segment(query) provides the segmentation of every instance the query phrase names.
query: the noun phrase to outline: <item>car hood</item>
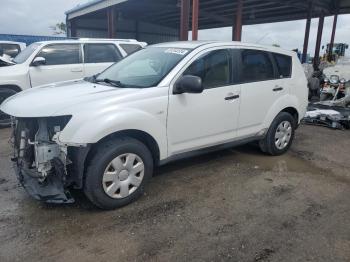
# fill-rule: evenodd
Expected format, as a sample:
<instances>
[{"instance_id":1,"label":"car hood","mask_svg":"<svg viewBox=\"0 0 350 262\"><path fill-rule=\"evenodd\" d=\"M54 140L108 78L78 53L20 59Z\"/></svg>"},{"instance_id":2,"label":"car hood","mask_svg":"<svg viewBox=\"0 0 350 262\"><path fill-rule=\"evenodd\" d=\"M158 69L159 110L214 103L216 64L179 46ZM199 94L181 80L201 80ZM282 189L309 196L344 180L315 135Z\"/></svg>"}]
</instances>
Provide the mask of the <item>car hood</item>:
<instances>
[{"instance_id":1,"label":"car hood","mask_svg":"<svg viewBox=\"0 0 350 262\"><path fill-rule=\"evenodd\" d=\"M78 109L84 107L84 108L96 106L96 104L100 104L102 106L108 103L117 103L125 100L129 100L129 96L138 92L142 89L126 88L120 88L104 85L96 84L80 80L53 84L26 90L5 100L0 106L0 110L11 116L20 117L43 117L56 116L64 114L73 114Z\"/></svg>"}]
</instances>

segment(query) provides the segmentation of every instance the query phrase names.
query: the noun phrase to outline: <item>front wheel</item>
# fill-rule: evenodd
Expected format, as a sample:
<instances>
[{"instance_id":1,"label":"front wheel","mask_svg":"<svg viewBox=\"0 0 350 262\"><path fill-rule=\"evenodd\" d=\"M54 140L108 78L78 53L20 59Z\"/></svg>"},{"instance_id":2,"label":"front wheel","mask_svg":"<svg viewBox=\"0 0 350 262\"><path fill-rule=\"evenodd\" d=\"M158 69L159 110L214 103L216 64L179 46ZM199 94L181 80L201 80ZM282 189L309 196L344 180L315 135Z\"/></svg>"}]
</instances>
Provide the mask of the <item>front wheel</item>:
<instances>
[{"instance_id":1,"label":"front wheel","mask_svg":"<svg viewBox=\"0 0 350 262\"><path fill-rule=\"evenodd\" d=\"M0 105L8 98L16 94L16 91L13 90L8 88L0 88ZM10 116L6 114L1 111L0 112L0 128L5 127L6 127L10 126L11 122L11 120Z\"/></svg>"},{"instance_id":2,"label":"front wheel","mask_svg":"<svg viewBox=\"0 0 350 262\"><path fill-rule=\"evenodd\" d=\"M262 151L268 154L273 155L281 155L288 151L291 145L294 138L296 123L296 121L292 115L286 112L280 112L277 116L272 123L264 139L261 140L259 144Z\"/></svg>"},{"instance_id":3,"label":"front wheel","mask_svg":"<svg viewBox=\"0 0 350 262\"><path fill-rule=\"evenodd\" d=\"M94 155L90 160L85 177L84 192L90 201L99 208L109 210L124 206L136 200L143 194L145 185L153 173L153 159L151 153L145 145L136 139L126 137L111 140L103 143L98 146Z\"/></svg>"}]
</instances>

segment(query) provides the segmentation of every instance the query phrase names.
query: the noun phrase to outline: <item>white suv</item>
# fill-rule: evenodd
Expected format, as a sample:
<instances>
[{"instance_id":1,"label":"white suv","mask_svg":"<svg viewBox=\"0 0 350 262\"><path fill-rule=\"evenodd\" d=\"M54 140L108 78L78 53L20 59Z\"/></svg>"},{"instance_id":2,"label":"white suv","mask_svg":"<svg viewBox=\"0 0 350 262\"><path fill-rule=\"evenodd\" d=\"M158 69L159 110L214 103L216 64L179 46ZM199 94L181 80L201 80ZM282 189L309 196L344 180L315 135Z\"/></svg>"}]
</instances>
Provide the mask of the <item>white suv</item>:
<instances>
[{"instance_id":1,"label":"white suv","mask_svg":"<svg viewBox=\"0 0 350 262\"><path fill-rule=\"evenodd\" d=\"M101 72L114 63L131 53L143 48L147 44L133 40L118 40L90 39L81 39L77 40L71 40L49 41L33 43L16 56L12 61L12 66L0 67L0 104L8 97L16 93L29 88L61 81L66 81L76 79L80 79L86 76L91 76ZM0 112L0 125L7 125L9 121L8 117Z\"/></svg>"},{"instance_id":2,"label":"white suv","mask_svg":"<svg viewBox=\"0 0 350 262\"><path fill-rule=\"evenodd\" d=\"M91 79L43 87L25 91L10 98L2 104L1 110L15 117L14 140L15 155L13 160L16 164L18 177L29 194L40 200L50 202L73 202L68 188L83 189L87 197L99 208L110 209L128 204L140 196L148 179L152 176L153 167L196 154L258 140L262 151L271 155L279 155L285 153L291 145L295 130L306 112L308 91L306 78L296 53L275 48L232 42L175 42L150 46L127 57Z\"/></svg>"}]
</instances>

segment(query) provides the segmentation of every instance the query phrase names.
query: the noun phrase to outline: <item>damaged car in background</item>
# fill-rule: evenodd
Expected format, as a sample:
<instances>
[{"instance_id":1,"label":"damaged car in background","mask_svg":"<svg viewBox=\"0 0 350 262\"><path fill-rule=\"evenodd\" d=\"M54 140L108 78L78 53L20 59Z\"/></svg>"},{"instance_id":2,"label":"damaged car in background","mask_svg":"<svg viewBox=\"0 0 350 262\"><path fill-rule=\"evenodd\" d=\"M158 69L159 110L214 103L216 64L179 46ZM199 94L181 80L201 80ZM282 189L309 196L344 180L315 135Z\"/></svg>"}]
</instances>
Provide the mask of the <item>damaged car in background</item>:
<instances>
[{"instance_id":1,"label":"damaged car in background","mask_svg":"<svg viewBox=\"0 0 350 262\"><path fill-rule=\"evenodd\" d=\"M111 209L127 205L142 195L145 185L152 175L154 167L186 157L250 142L257 141L265 154L280 155L287 152L293 141L295 132L306 111L308 90L306 77L295 53L277 48L239 43L208 42L179 42L160 44L147 47L125 58L98 75L78 81L49 85L24 91L7 99L0 109L13 118L13 139L14 151L13 160L19 180L30 195L39 200L51 203L68 203L74 201L69 189L82 189L89 200L99 208Z\"/></svg>"},{"instance_id":2,"label":"damaged car in background","mask_svg":"<svg viewBox=\"0 0 350 262\"><path fill-rule=\"evenodd\" d=\"M319 101L311 102L308 108L308 111L303 120L304 123L329 127L335 129L350 129L350 61L346 58L341 58L336 65L324 68L322 72L322 81L318 81L316 77L309 78L309 90L319 90L312 94L319 94ZM318 84L320 87L316 88ZM316 83L313 86L312 83Z\"/></svg>"}]
</instances>

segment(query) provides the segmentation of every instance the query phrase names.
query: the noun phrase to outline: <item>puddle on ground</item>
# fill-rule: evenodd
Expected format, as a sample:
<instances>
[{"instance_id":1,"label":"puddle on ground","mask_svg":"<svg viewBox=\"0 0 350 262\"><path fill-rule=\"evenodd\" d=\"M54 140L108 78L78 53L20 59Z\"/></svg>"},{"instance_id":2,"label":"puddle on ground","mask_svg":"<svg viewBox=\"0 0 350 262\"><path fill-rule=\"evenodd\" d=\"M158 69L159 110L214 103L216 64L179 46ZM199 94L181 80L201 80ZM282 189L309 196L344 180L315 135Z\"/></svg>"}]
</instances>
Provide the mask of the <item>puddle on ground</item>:
<instances>
[{"instance_id":1,"label":"puddle on ground","mask_svg":"<svg viewBox=\"0 0 350 262\"><path fill-rule=\"evenodd\" d=\"M325 170L314 165L310 161L300 158L289 151L285 154L281 156L271 156L263 154L257 147L251 145L247 145L232 149L231 148L231 152L235 153L235 159L239 162L247 163L251 165L255 168L265 170L263 171L286 172L313 173L314 174L324 173Z\"/></svg>"}]
</instances>

